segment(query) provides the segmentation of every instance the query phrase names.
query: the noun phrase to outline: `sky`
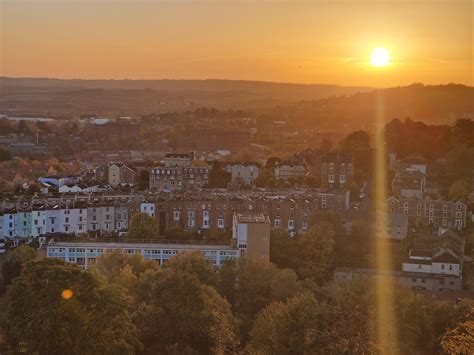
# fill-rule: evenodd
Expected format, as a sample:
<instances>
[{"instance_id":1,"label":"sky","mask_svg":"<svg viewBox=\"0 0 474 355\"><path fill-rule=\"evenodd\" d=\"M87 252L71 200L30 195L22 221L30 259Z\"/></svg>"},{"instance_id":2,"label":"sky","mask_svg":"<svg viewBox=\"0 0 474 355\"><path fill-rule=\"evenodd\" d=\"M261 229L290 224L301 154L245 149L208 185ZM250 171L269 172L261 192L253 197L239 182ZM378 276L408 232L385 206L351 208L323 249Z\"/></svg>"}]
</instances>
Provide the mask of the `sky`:
<instances>
[{"instance_id":1,"label":"sky","mask_svg":"<svg viewBox=\"0 0 474 355\"><path fill-rule=\"evenodd\" d=\"M0 0L0 76L99 79L230 79L388 87L419 82L429 84L459 83L473 85L474 79L474 19L474 0L428 0L396 1L388 0L282 1L210 0L196 1L174 0ZM384 47L390 52L391 62L387 67L375 68L370 65L370 54L375 47Z\"/></svg>"}]
</instances>

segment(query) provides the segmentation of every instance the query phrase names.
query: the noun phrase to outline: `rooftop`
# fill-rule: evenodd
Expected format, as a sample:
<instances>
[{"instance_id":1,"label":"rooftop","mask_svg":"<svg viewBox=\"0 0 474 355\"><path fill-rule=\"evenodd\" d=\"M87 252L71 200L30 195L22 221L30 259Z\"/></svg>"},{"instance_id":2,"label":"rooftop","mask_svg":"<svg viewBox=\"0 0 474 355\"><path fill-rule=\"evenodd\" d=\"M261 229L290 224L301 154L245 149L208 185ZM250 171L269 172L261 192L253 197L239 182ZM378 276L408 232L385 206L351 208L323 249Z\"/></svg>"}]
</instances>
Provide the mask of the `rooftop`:
<instances>
[{"instance_id":1,"label":"rooftop","mask_svg":"<svg viewBox=\"0 0 474 355\"><path fill-rule=\"evenodd\" d=\"M263 215L265 214L248 215L240 214L236 214L234 215L238 223L265 223L270 224L270 220L268 216Z\"/></svg>"}]
</instances>

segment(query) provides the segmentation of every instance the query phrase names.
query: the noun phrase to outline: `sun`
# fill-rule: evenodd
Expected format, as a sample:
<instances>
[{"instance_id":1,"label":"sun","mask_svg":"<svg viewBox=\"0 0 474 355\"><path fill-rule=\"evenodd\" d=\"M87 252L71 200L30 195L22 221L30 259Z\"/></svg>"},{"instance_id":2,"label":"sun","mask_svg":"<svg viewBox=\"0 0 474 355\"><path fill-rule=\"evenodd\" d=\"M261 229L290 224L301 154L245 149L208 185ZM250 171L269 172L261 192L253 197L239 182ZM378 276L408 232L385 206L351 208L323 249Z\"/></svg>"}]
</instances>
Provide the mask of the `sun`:
<instances>
[{"instance_id":1,"label":"sun","mask_svg":"<svg viewBox=\"0 0 474 355\"><path fill-rule=\"evenodd\" d=\"M384 67L388 65L390 61L390 55L388 50L384 48L380 47L373 49L371 56L371 62L372 66L377 67Z\"/></svg>"}]
</instances>

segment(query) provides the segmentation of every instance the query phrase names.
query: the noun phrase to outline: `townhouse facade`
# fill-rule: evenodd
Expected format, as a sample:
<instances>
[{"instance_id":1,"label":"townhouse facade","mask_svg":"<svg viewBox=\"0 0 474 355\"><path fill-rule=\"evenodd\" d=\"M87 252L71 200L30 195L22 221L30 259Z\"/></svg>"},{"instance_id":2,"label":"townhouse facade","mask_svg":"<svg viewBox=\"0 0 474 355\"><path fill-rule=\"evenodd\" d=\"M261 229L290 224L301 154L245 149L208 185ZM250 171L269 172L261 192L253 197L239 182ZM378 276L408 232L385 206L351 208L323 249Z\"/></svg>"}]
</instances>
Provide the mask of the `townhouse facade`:
<instances>
[{"instance_id":1,"label":"townhouse facade","mask_svg":"<svg viewBox=\"0 0 474 355\"><path fill-rule=\"evenodd\" d=\"M221 190L210 190L186 192L162 192L145 196L140 194L94 197L88 196L65 198L45 198L28 203L22 202L2 209L2 236L9 239L34 238L44 235L64 234L79 235L86 233L98 237L104 235L126 235L133 212L145 213L155 219L161 236L170 228L178 225L187 230L205 233L212 230L228 231L233 227L233 213L250 214L263 214L268 216L271 228L284 229L291 233L302 232L308 229L311 216L318 210L328 210L342 212L349 210L350 196L348 191L340 190L303 189L299 190L279 191L225 192Z\"/></svg>"},{"instance_id":2,"label":"townhouse facade","mask_svg":"<svg viewBox=\"0 0 474 355\"><path fill-rule=\"evenodd\" d=\"M392 196L386 200L387 213L400 213L408 216L408 220L410 225L418 226L423 225L431 225L434 227L440 227L451 228L457 230L461 230L467 227L467 205L461 201L436 200L430 197L420 198L415 197L409 198L400 196L400 197Z\"/></svg>"},{"instance_id":3,"label":"townhouse facade","mask_svg":"<svg viewBox=\"0 0 474 355\"><path fill-rule=\"evenodd\" d=\"M258 177L260 173L260 166L256 163L233 163L226 165L225 170L231 174L231 180L233 184L238 184L253 185Z\"/></svg>"},{"instance_id":4,"label":"townhouse facade","mask_svg":"<svg viewBox=\"0 0 474 355\"><path fill-rule=\"evenodd\" d=\"M353 157L341 152L326 153L321 159L321 186L324 188L344 188L352 182L354 177L354 164Z\"/></svg>"},{"instance_id":5,"label":"townhouse facade","mask_svg":"<svg viewBox=\"0 0 474 355\"><path fill-rule=\"evenodd\" d=\"M206 186L209 181L210 168L206 166L189 165L184 167L167 167L165 166L152 168L150 171L150 190L160 191L164 190L169 191L180 191L200 189Z\"/></svg>"}]
</instances>

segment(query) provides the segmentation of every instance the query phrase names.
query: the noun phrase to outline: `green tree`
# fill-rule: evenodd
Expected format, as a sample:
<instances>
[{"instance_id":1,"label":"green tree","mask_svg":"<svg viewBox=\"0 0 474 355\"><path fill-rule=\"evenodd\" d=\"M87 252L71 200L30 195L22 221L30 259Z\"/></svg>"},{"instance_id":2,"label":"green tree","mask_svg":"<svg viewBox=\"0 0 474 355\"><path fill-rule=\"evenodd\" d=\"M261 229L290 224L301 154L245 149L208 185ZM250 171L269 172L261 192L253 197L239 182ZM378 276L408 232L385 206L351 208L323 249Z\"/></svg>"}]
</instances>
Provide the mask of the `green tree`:
<instances>
[{"instance_id":1,"label":"green tree","mask_svg":"<svg viewBox=\"0 0 474 355\"><path fill-rule=\"evenodd\" d=\"M236 324L232 315L229 304L211 287L203 284L193 275L189 273L166 268L153 273L145 273L140 288L144 288L141 293L144 297L141 305L135 316L136 323L140 331L140 336L146 348L146 352L151 354L162 353L225 353L232 352L238 344L236 336Z\"/></svg>"},{"instance_id":2,"label":"green tree","mask_svg":"<svg viewBox=\"0 0 474 355\"><path fill-rule=\"evenodd\" d=\"M7 255L7 260L3 263L2 272L2 277L6 285L9 285L12 281L12 280L20 275L23 268L29 261L33 260L36 256L36 249L28 245L24 244L11 251Z\"/></svg>"},{"instance_id":3,"label":"green tree","mask_svg":"<svg viewBox=\"0 0 474 355\"><path fill-rule=\"evenodd\" d=\"M335 241L335 235L333 226L329 223L321 222L314 225L300 238L298 243L299 257L299 265L297 271L299 276L303 279L307 278L314 279L316 282L321 283L327 279L330 266L332 252Z\"/></svg>"},{"instance_id":4,"label":"green tree","mask_svg":"<svg viewBox=\"0 0 474 355\"><path fill-rule=\"evenodd\" d=\"M318 353L321 351L315 341L317 338L317 332L322 330L320 316L321 308L314 296L310 293L305 293L296 296L288 300L287 303L275 302L269 305L259 313L253 325L250 335L249 353L276 354L301 354Z\"/></svg>"},{"instance_id":5,"label":"green tree","mask_svg":"<svg viewBox=\"0 0 474 355\"><path fill-rule=\"evenodd\" d=\"M127 310L127 306L132 301L124 289L116 286L103 284L92 273L83 271L76 267L55 259L44 259L27 265L19 278L15 280L12 291L7 314L7 338L13 349L28 353L51 354L69 353L76 354L100 354L133 353L142 347L137 338L136 331Z\"/></svg>"},{"instance_id":6,"label":"green tree","mask_svg":"<svg viewBox=\"0 0 474 355\"><path fill-rule=\"evenodd\" d=\"M137 254L129 255L124 253L122 250L116 250L112 252L104 254L98 257L96 262L92 269L97 272L107 280L107 282L112 283L121 284L120 280L130 280L130 274L134 276L138 280L139 275L149 269L156 269L156 262L154 261L144 259L143 255Z\"/></svg>"},{"instance_id":7,"label":"green tree","mask_svg":"<svg viewBox=\"0 0 474 355\"><path fill-rule=\"evenodd\" d=\"M138 177L138 186L139 190L147 190L149 187L150 176L149 171L145 170L141 170Z\"/></svg>"},{"instance_id":8,"label":"green tree","mask_svg":"<svg viewBox=\"0 0 474 355\"><path fill-rule=\"evenodd\" d=\"M201 252L190 252L188 253L181 253L167 261L164 266L165 268L169 268L173 270L183 272L187 272L197 277L200 282L210 286L217 287L218 281L218 275L214 267L209 261L205 260Z\"/></svg>"},{"instance_id":9,"label":"green tree","mask_svg":"<svg viewBox=\"0 0 474 355\"><path fill-rule=\"evenodd\" d=\"M290 269L282 269L277 272L271 281L270 288L271 286L271 299L278 301L284 301L292 297L296 294L302 291L303 289L295 271Z\"/></svg>"},{"instance_id":10,"label":"green tree","mask_svg":"<svg viewBox=\"0 0 474 355\"><path fill-rule=\"evenodd\" d=\"M298 247L297 238L291 237L287 230L280 229L275 229L271 231L270 244L270 261L280 268L284 268L297 269L297 258L293 257L298 254Z\"/></svg>"},{"instance_id":11,"label":"green tree","mask_svg":"<svg viewBox=\"0 0 474 355\"><path fill-rule=\"evenodd\" d=\"M156 220L152 217L144 213L138 213L133 216L131 220L128 234L128 238L133 239L151 239L157 237L158 230Z\"/></svg>"},{"instance_id":12,"label":"green tree","mask_svg":"<svg viewBox=\"0 0 474 355\"><path fill-rule=\"evenodd\" d=\"M213 163L209 178L209 187L214 188L226 188L229 183L230 183L231 179L231 173L225 171L220 162L216 160Z\"/></svg>"}]
</instances>

